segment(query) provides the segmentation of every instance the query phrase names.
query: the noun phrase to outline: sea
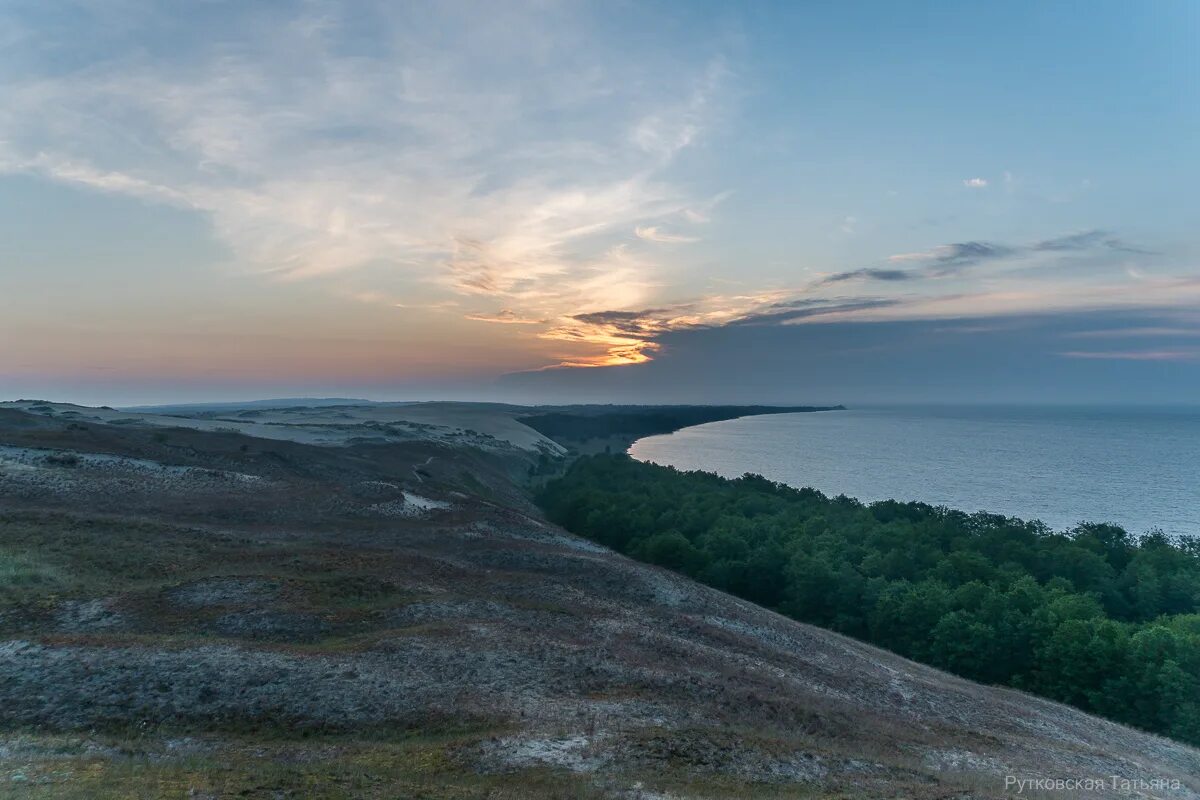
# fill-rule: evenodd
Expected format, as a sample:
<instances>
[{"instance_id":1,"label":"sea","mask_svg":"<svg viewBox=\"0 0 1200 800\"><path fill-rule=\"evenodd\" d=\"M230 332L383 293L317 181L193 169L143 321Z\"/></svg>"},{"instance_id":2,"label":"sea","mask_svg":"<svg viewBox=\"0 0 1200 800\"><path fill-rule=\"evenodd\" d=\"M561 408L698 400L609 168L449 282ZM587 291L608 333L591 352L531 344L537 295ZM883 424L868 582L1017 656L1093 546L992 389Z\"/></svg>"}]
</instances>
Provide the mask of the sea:
<instances>
[{"instance_id":1,"label":"sea","mask_svg":"<svg viewBox=\"0 0 1200 800\"><path fill-rule=\"evenodd\" d=\"M879 407L835 411L756 416L705 424L639 440L629 450L634 458L687 470L703 470L734 478L750 472L796 487L812 487L832 496L843 494L868 503L884 499L925 502L970 512L981 511L1042 521L1055 530L1067 530L1081 522L1112 522L1137 535L1157 529L1170 535L1200 536L1200 408L954 407Z\"/></svg>"}]
</instances>

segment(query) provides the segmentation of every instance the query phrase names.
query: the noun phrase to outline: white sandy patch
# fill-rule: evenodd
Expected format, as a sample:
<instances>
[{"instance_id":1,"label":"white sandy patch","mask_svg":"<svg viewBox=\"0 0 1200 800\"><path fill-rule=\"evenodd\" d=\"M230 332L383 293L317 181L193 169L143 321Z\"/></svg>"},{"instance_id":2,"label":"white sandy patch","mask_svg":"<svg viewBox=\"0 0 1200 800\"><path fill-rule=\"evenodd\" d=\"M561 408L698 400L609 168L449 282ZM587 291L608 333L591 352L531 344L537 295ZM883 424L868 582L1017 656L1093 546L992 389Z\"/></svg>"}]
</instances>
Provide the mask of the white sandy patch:
<instances>
[{"instance_id":1,"label":"white sandy patch","mask_svg":"<svg viewBox=\"0 0 1200 800\"><path fill-rule=\"evenodd\" d=\"M263 439L285 440L324 446L343 446L362 441L430 441L489 449L515 448L558 455L564 452L559 445L515 419L528 410L480 404L437 402L308 407L254 408L213 411L181 411L168 414L136 410L123 410L31 401L13 401L0 405L50 417L107 424L189 428L199 430L232 432Z\"/></svg>"},{"instance_id":2,"label":"white sandy patch","mask_svg":"<svg viewBox=\"0 0 1200 800\"><path fill-rule=\"evenodd\" d=\"M550 541L567 548L586 553L595 554L608 554L612 552L609 548L578 537L562 534L551 537Z\"/></svg>"},{"instance_id":3,"label":"white sandy patch","mask_svg":"<svg viewBox=\"0 0 1200 800\"><path fill-rule=\"evenodd\" d=\"M402 491L403 498L394 500L372 504L369 508L373 511L387 516L406 517L418 517L427 516L433 512L447 510L453 508L453 504L443 501L429 498L407 491Z\"/></svg>"},{"instance_id":4,"label":"white sandy patch","mask_svg":"<svg viewBox=\"0 0 1200 800\"><path fill-rule=\"evenodd\" d=\"M938 771L957 771L980 772L995 774L1001 774L1008 771L1004 764L991 757L981 755L961 749L949 749L939 750L935 749L927 752L923 760L925 765Z\"/></svg>"},{"instance_id":5,"label":"white sandy patch","mask_svg":"<svg viewBox=\"0 0 1200 800\"><path fill-rule=\"evenodd\" d=\"M521 768L548 766L566 769L576 773L594 772L610 758L594 753L593 740L582 733L559 737L533 738L514 737L503 739L496 743L490 755L496 758L506 765Z\"/></svg>"},{"instance_id":6,"label":"white sandy patch","mask_svg":"<svg viewBox=\"0 0 1200 800\"><path fill-rule=\"evenodd\" d=\"M402 493L406 502L411 506L422 511L444 510L452 507L451 503L423 497L414 493L404 491Z\"/></svg>"}]
</instances>

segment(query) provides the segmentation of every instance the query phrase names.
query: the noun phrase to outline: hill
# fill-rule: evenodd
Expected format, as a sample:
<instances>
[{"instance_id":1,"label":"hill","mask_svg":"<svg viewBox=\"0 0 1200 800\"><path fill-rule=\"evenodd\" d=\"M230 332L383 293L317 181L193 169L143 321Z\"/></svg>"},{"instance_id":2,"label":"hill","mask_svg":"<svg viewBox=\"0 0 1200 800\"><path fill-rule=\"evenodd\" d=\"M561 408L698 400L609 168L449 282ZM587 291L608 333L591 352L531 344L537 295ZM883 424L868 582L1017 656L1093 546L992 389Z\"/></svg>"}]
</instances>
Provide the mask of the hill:
<instances>
[{"instance_id":1,"label":"hill","mask_svg":"<svg viewBox=\"0 0 1200 800\"><path fill-rule=\"evenodd\" d=\"M521 481L541 458L558 458L558 446L516 419L537 412L450 405L423 418L386 421L352 407L290 417L183 420L29 403L0 408L0 795L51 798L155 797L692 798L742 797L999 798L1015 794L1013 779L1070 779L1072 787L1049 797L1114 797L1109 775L1136 782L1147 797L1200 798L1200 751L1015 691L974 684L835 633L800 623L574 536L544 520Z\"/></svg>"}]
</instances>

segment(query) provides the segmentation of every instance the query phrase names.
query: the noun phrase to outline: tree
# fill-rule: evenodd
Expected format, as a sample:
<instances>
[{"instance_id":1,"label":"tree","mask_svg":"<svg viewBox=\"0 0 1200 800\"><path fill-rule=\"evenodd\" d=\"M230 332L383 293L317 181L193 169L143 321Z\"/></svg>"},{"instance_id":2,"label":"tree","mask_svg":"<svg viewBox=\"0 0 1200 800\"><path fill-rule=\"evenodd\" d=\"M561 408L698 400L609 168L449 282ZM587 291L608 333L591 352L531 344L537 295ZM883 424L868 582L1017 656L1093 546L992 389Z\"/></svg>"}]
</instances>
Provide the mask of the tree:
<instances>
[{"instance_id":1,"label":"tree","mask_svg":"<svg viewBox=\"0 0 1200 800\"><path fill-rule=\"evenodd\" d=\"M1017 686L1148 729L1200 742L1200 541L1177 541L1156 533L1137 541L1115 525L1081 525L1066 533L1055 533L1040 522L891 501L865 506L849 497L828 498L812 489L796 490L753 475L730 481L705 472L684 472L633 461L623 455L578 458L563 476L544 485L538 498L550 519L630 555L680 571L752 601L981 680Z\"/></svg>"},{"instance_id":2,"label":"tree","mask_svg":"<svg viewBox=\"0 0 1200 800\"><path fill-rule=\"evenodd\" d=\"M635 555L642 560L682 572L689 573L697 572L704 567L705 556L691 544L687 537L677 531L670 531L664 533L656 534L642 541L635 550Z\"/></svg>"}]
</instances>

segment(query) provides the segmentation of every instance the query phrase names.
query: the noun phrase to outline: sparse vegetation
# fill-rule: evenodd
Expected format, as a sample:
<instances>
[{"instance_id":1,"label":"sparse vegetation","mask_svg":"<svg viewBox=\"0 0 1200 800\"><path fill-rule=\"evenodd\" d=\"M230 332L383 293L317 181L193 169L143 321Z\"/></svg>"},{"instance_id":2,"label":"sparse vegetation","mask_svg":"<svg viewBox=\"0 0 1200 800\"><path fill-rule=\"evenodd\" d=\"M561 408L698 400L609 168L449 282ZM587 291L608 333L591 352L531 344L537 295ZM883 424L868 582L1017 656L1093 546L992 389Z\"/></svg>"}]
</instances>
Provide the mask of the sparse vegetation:
<instances>
[{"instance_id":1,"label":"sparse vegetation","mask_svg":"<svg viewBox=\"0 0 1200 800\"><path fill-rule=\"evenodd\" d=\"M33 592L42 592L61 585L61 572L30 552L0 549L0 597L6 602Z\"/></svg>"},{"instance_id":2,"label":"sparse vegetation","mask_svg":"<svg viewBox=\"0 0 1200 800\"><path fill-rule=\"evenodd\" d=\"M23 766L2 776L4 796L51 800L123 800L130 797L189 797L312 798L316 800L419 798L426 800L517 800L528 797L549 800L589 800L606 796L579 777L541 768L505 774L479 774L457 754L475 744L483 732L440 732L434 727L422 733L379 738L325 737L317 739L225 738L183 737L166 748L153 738L86 741L65 737L25 736L12 747L26 754Z\"/></svg>"},{"instance_id":3,"label":"sparse vegetation","mask_svg":"<svg viewBox=\"0 0 1200 800\"><path fill-rule=\"evenodd\" d=\"M0 795L39 798L196 797L626 800L768 798L999 798L1004 791L997 770L1045 768L1191 776L1200 772L1200 757L1189 749L1019 694L979 687L825 631L802 626L654 567L643 566L545 523L513 480L526 480L530 466L557 466L555 449L497 450L475 435L450 446L439 429L434 440L325 447L180 427L171 430L171 448L160 447L146 426L90 423L86 433L68 431L66 422L10 412L0 416L5 452L0 479ZM402 497L419 515L380 515L370 508ZM47 464L47 452L78 453L77 468Z\"/></svg>"}]
</instances>

